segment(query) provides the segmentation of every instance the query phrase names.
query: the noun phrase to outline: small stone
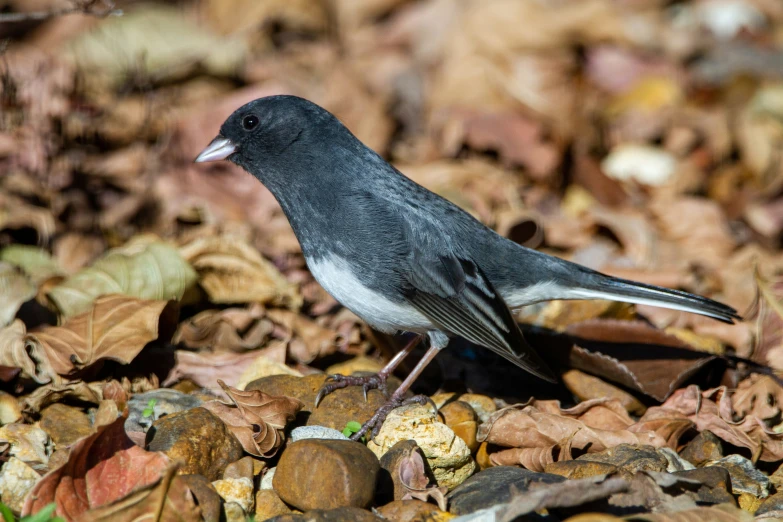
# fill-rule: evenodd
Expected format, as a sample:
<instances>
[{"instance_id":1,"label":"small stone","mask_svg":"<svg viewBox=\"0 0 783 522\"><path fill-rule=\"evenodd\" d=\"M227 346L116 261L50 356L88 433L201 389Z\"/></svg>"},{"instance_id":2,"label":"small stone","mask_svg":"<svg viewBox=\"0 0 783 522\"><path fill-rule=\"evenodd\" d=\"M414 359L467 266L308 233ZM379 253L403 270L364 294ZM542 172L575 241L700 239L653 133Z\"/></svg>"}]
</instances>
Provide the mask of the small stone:
<instances>
[{"instance_id":1,"label":"small stone","mask_svg":"<svg viewBox=\"0 0 783 522\"><path fill-rule=\"evenodd\" d=\"M343 507L341 508L326 510L315 510L309 511L303 514L292 514L282 515L272 518L267 522L383 522L383 519L364 509L353 507Z\"/></svg>"},{"instance_id":2,"label":"small stone","mask_svg":"<svg viewBox=\"0 0 783 522\"><path fill-rule=\"evenodd\" d=\"M480 470L484 470L494 466L490 459L490 455L488 450L490 445L485 441L480 444L475 456L476 462Z\"/></svg>"},{"instance_id":3,"label":"small stone","mask_svg":"<svg viewBox=\"0 0 783 522\"><path fill-rule=\"evenodd\" d=\"M726 503L735 504L736 502L733 496L730 492L730 484L731 480L728 470L719 466L692 469L684 471L674 472L675 476L698 481L703 485L700 488L691 494L698 503L705 504L719 504Z\"/></svg>"},{"instance_id":4,"label":"small stone","mask_svg":"<svg viewBox=\"0 0 783 522\"><path fill-rule=\"evenodd\" d=\"M89 418L82 410L60 403L55 403L45 408L41 413L41 418L38 425L47 432L56 446L67 446L86 436L90 435L93 431Z\"/></svg>"},{"instance_id":5,"label":"small stone","mask_svg":"<svg viewBox=\"0 0 783 522\"><path fill-rule=\"evenodd\" d=\"M249 456L246 456L228 465L223 472L223 479L230 479L247 478L252 480L254 475L254 461L256 460Z\"/></svg>"},{"instance_id":6,"label":"small stone","mask_svg":"<svg viewBox=\"0 0 783 522\"><path fill-rule=\"evenodd\" d=\"M223 504L223 508L224 518L225 522L247 522L247 512L243 509L241 505L235 502L227 502Z\"/></svg>"},{"instance_id":7,"label":"small stone","mask_svg":"<svg viewBox=\"0 0 783 522\"><path fill-rule=\"evenodd\" d=\"M38 426L18 423L14 423L0 427L0 446L3 442L7 442L10 446L10 455L14 456L38 471L46 470L49 462L51 441L48 434Z\"/></svg>"},{"instance_id":8,"label":"small stone","mask_svg":"<svg viewBox=\"0 0 783 522\"><path fill-rule=\"evenodd\" d=\"M211 480L218 480L226 466L244 456L242 446L219 418L203 408L194 408L185 411L168 415L154 422L147 434L147 450L152 451L161 451L174 460L180 460L184 465L178 473L185 474L200 474Z\"/></svg>"},{"instance_id":9,"label":"small stone","mask_svg":"<svg viewBox=\"0 0 783 522\"><path fill-rule=\"evenodd\" d=\"M376 481L380 466L375 455L359 442L338 440L307 439L290 444L281 455L273 480L273 488L283 501L301 510L328 509L346 506L368 507L374 498Z\"/></svg>"},{"instance_id":10,"label":"small stone","mask_svg":"<svg viewBox=\"0 0 783 522\"><path fill-rule=\"evenodd\" d=\"M600 475L618 473L617 466L606 463L574 460L549 463L545 468L546 473L557 475L570 479L580 479L592 477Z\"/></svg>"},{"instance_id":11,"label":"small stone","mask_svg":"<svg viewBox=\"0 0 783 522\"><path fill-rule=\"evenodd\" d=\"M419 500L412 499L408 500L396 500L377 509L377 513L385 519L394 522L444 522L453 518L454 515L440 510L435 505Z\"/></svg>"},{"instance_id":12,"label":"small stone","mask_svg":"<svg viewBox=\"0 0 783 522\"><path fill-rule=\"evenodd\" d=\"M666 472L672 472L683 471L696 469L694 465L680 456L672 448L664 447L657 450L659 454L666 458L668 463Z\"/></svg>"},{"instance_id":13,"label":"small stone","mask_svg":"<svg viewBox=\"0 0 783 522\"><path fill-rule=\"evenodd\" d=\"M26 495L40 479L40 475L32 468L19 459L12 456L0 469L0 501L16 513L21 513Z\"/></svg>"},{"instance_id":14,"label":"small stone","mask_svg":"<svg viewBox=\"0 0 783 522\"><path fill-rule=\"evenodd\" d=\"M244 477L242 478L232 478L213 481L212 485L221 497L227 503L236 503L246 512L252 512L254 509L254 493L253 482L251 478Z\"/></svg>"},{"instance_id":15,"label":"small stone","mask_svg":"<svg viewBox=\"0 0 783 522\"><path fill-rule=\"evenodd\" d=\"M348 376L360 372L372 374L378 373L383 368L383 364L376 360L365 356L358 356L346 361L329 366L325 371L326 375L338 374Z\"/></svg>"},{"instance_id":16,"label":"small stone","mask_svg":"<svg viewBox=\"0 0 783 522\"><path fill-rule=\"evenodd\" d=\"M465 393L459 394L451 392L439 393L431 397L436 406L440 409L448 402L457 400L468 403L472 407L481 423L486 422L492 414L497 411L497 406L492 398L484 395L469 393Z\"/></svg>"},{"instance_id":17,"label":"small stone","mask_svg":"<svg viewBox=\"0 0 783 522\"><path fill-rule=\"evenodd\" d=\"M0 391L0 426L13 423L19 421L22 417L22 412L18 402L14 396L8 393Z\"/></svg>"},{"instance_id":18,"label":"small stone","mask_svg":"<svg viewBox=\"0 0 783 522\"><path fill-rule=\"evenodd\" d=\"M738 496L737 500L739 507L743 510L753 514L756 512L762 503L762 500L755 496L748 493L743 493Z\"/></svg>"},{"instance_id":19,"label":"small stone","mask_svg":"<svg viewBox=\"0 0 783 522\"><path fill-rule=\"evenodd\" d=\"M698 467L704 465L706 462L718 460L723 457L723 452L722 441L709 430L703 430L680 451L680 456Z\"/></svg>"},{"instance_id":20,"label":"small stone","mask_svg":"<svg viewBox=\"0 0 783 522\"><path fill-rule=\"evenodd\" d=\"M758 507L754 514L758 517L762 515L765 516L764 520L775 519L772 517L783 518L783 492L779 492L766 498Z\"/></svg>"},{"instance_id":21,"label":"small stone","mask_svg":"<svg viewBox=\"0 0 783 522\"><path fill-rule=\"evenodd\" d=\"M478 426L478 418L472 407L466 402L459 400L450 402L443 406L439 411L444 423L452 429L456 435L464 441L472 453L478 449L479 443L476 438Z\"/></svg>"},{"instance_id":22,"label":"small stone","mask_svg":"<svg viewBox=\"0 0 783 522\"><path fill-rule=\"evenodd\" d=\"M259 485L259 489L264 490L273 490L273 481L276 470L276 467L271 467L262 477Z\"/></svg>"},{"instance_id":23,"label":"small stone","mask_svg":"<svg viewBox=\"0 0 783 522\"><path fill-rule=\"evenodd\" d=\"M202 513L203 520L207 522L220 520L222 508L222 499L214 487L208 479L202 475L188 474L190 475L180 475L178 478L182 480L192 492Z\"/></svg>"},{"instance_id":24,"label":"small stone","mask_svg":"<svg viewBox=\"0 0 783 522\"><path fill-rule=\"evenodd\" d=\"M262 521L280 515L290 514L292 511L279 497L271 488L267 490L260 490L256 493L255 502L255 520Z\"/></svg>"},{"instance_id":25,"label":"small stone","mask_svg":"<svg viewBox=\"0 0 783 522\"><path fill-rule=\"evenodd\" d=\"M732 494L737 495L745 493L761 498L766 498L769 494L771 483L770 478L756 468L751 461L746 458L736 454L733 454L714 461L707 463L706 466L719 466L727 469L731 477Z\"/></svg>"},{"instance_id":26,"label":"small stone","mask_svg":"<svg viewBox=\"0 0 783 522\"><path fill-rule=\"evenodd\" d=\"M514 488L520 492L527 491L531 483L553 484L566 480L560 476L544 473L537 473L524 469L511 466L496 466L478 473L448 494L449 506L449 511L458 515L463 515L471 513L497 505L508 503L512 497Z\"/></svg>"},{"instance_id":27,"label":"small stone","mask_svg":"<svg viewBox=\"0 0 783 522\"><path fill-rule=\"evenodd\" d=\"M301 373L283 363L278 362L273 360L268 357L262 355L252 361L240 376L236 387L243 391L247 385L252 382L265 377L276 375L289 375L297 377L302 377Z\"/></svg>"},{"instance_id":28,"label":"small stone","mask_svg":"<svg viewBox=\"0 0 783 522\"><path fill-rule=\"evenodd\" d=\"M335 429L322 426L301 426L292 430L290 434L290 441L295 442L299 440L312 439L322 439L345 440L350 440L343 433Z\"/></svg>"},{"instance_id":29,"label":"small stone","mask_svg":"<svg viewBox=\"0 0 783 522\"><path fill-rule=\"evenodd\" d=\"M437 421L435 413L429 406L414 404L398 408L389 413L377 437L367 443L367 447L380 458L399 441L413 439L422 450L429 466L439 486L444 486L451 490L466 480L476 470L476 465L471 456L470 450L463 440L455 435L454 431L443 423Z\"/></svg>"},{"instance_id":30,"label":"small stone","mask_svg":"<svg viewBox=\"0 0 783 522\"><path fill-rule=\"evenodd\" d=\"M631 475L644 471L655 471L662 472L666 471L668 464L667 458L657 452L653 446L641 445L621 444L615 447L606 449L600 452L586 454L579 457L576 460L602 463L614 465L621 471Z\"/></svg>"},{"instance_id":31,"label":"small stone","mask_svg":"<svg viewBox=\"0 0 783 522\"><path fill-rule=\"evenodd\" d=\"M167 415L184 411L200 406L204 402L201 398L170 389L162 388L139 394L133 394L128 402L129 413L125 423L126 434L138 445L143 445L147 431L154 421L158 420ZM155 404L150 408L153 400ZM145 413L152 413L145 417Z\"/></svg>"}]
</instances>

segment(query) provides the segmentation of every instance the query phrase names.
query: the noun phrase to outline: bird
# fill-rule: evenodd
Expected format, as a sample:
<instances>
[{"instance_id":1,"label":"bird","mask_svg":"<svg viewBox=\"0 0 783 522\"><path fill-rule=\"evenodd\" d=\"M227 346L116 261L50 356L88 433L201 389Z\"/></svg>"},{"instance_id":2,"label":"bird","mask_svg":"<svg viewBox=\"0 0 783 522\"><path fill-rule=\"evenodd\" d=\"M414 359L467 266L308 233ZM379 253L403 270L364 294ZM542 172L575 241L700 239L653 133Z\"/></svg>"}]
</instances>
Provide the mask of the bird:
<instances>
[{"instance_id":1,"label":"bird","mask_svg":"<svg viewBox=\"0 0 783 522\"><path fill-rule=\"evenodd\" d=\"M555 374L524 338L511 310L544 301L601 299L654 306L699 314L727 323L742 319L734 308L708 298L681 291L614 277L518 244L502 236L453 203L413 181L362 142L331 112L304 98L286 94L258 98L236 109L224 122L214 140L194 159L197 163L230 160L262 183L275 197L291 225L307 265L315 280L334 298L377 331L393 334L408 332L416 335L376 376L331 376L319 393L317 401L338 388L356 385L368 389L385 387L386 379L423 338L428 340L428 350L386 402L352 437L357 439L370 431L374 438L389 411L403 404L426 401L424 396L405 397L414 381L452 338L459 337L490 350L540 379L557 383Z\"/></svg>"}]
</instances>

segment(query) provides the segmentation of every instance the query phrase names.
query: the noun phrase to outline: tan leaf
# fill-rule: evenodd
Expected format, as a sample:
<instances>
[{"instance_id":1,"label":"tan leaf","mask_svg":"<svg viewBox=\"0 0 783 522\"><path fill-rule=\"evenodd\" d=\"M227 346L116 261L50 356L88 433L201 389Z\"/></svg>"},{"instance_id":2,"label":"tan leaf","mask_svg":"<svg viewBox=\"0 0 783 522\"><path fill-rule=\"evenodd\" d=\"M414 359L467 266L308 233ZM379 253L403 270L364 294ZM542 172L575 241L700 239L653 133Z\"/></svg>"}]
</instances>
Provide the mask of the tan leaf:
<instances>
[{"instance_id":1,"label":"tan leaf","mask_svg":"<svg viewBox=\"0 0 783 522\"><path fill-rule=\"evenodd\" d=\"M731 397L734 412L740 418L751 416L766 421L770 421L779 417L781 413L781 404L783 404L783 388L778 381L767 375L755 374L740 382L735 392Z\"/></svg>"},{"instance_id":2,"label":"tan leaf","mask_svg":"<svg viewBox=\"0 0 783 522\"><path fill-rule=\"evenodd\" d=\"M267 317L286 327L293 337L290 342L289 350L290 356L298 362L306 364L317 358L334 353L337 348L337 332L328 329L300 314L281 309L271 309L267 311Z\"/></svg>"},{"instance_id":3,"label":"tan leaf","mask_svg":"<svg viewBox=\"0 0 783 522\"><path fill-rule=\"evenodd\" d=\"M211 351L244 351L257 348L263 344L272 332L274 325L270 320L264 318L265 313L262 306L255 304L246 309L234 308L222 310L208 310L200 313L181 323L172 340L173 343L182 344L193 349L207 348Z\"/></svg>"},{"instance_id":4,"label":"tan leaf","mask_svg":"<svg viewBox=\"0 0 783 522\"><path fill-rule=\"evenodd\" d=\"M86 311L97 297L110 294L121 294L142 299L165 300L179 300L184 293L196 280L196 274L187 262L182 258L174 247L148 236L140 236L122 247L110 250L91 266L80 271L49 291L48 295L66 318Z\"/></svg>"},{"instance_id":5,"label":"tan leaf","mask_svg":"<svg viewBox=\"0 0 783 522\"><path fill-rule=\"evenodd\" d=\"M0 261L0 327L8 325L14 318L17 312L22 304L35 296L36 292L36 288L22 270L12 264Z\"/></svg>"},{"instance_id":6,"label":"tan leaf","mask_svg":"<svg viewBox=\"0 0 783 522\"><path fill-rule=\"evenodd\" d=\"M21 320L17 319L10 325L0 329L0 366L10 368L16 368L21 370L22 377L30 378L39 383L45 383L52 380L47 368L41 368L31 356L32 355L29 351L34 345L26 338L26 328L24 324Z\"/></svg>"},{"instance_id":7,"label":"tan leaf","mask_svg":"<svg viewBox=\"0 0 783 522\"><path fill-rule=\"evenodd\" d=\"M17 266L25 272L36 285L39 285L52 277L62 275L63 271L59 266L56 260L45 250L41 248L25 245L11 245L0 250L0 261L4 261L13 265Z\"/></svg>"},{"instance_id":8,"label":"tan leaf","mask_svg":"<svg viewBox=\"0 0 783 522\"><path fill-rule=\"evenodd\" d=\"M284 439L283 430L287 423L291 422L299 411L304 407L303 403L297 399L281 396L272 396L258 390L250 391L243 391L226 385L221 379L217 381L231 400L234 405L228 405L219 401L209 401L202 406L221 418L242 444L246 452L252 455L260 457L270 457L274 455L282 444Z\"/></svg>"},{"instance_id":9,"label":"tan leaf","mask_svg":"<svg viewBox=\"0 0 783 522\"><path fill-rule=\"evenodd\" d=\"M265 352L264 350L241 353L229 352L200 353L183 350L176 350L175 355L175 364L162 386L168 386L183 379L188 379L200 386L205 388L223 398L225 394L220 387L215 385L216 380L222 380L232 385L236 385L249 365Z\"/></svg>"},{"instance_id":10,"label":"tan leaf","mask_svg":"<svg viewBox=\"0 0 783 522\"><path fill-rule=\"evenodd\" d=\"M254 302L284 304L297 309L301 304L301 298L295 285L288 282L279 271L254 248L240 239L220 236L199 238L180 248L180 254L198 271L198 281L207 293L211 301L217 303L237 303Z\"/></svg>"}]
</instances>

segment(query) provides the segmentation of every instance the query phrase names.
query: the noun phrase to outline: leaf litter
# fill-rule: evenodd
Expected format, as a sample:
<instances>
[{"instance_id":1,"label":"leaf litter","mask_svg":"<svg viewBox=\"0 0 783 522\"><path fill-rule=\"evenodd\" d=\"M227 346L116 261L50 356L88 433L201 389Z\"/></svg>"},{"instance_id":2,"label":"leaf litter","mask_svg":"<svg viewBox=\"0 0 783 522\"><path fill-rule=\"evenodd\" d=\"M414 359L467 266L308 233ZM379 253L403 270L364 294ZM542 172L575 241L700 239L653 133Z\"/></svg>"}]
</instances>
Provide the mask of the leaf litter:
<instances>
[{"instance_id":1,"label":"leaf litter","mask_svg":"<svg viewBox=\"0 0 783 522\"><path fill-rule=\"evenodd\" d=\"M36 512L52 501L65 520L203 520L201 497L179 477L177 464L130 441L120 426L134 395L166 389L214 412L259 467L273 467L312 398L243 389L263 377L303 379L361 360L388 361L399 341L374 332L322 291L307 269L289 225L270 193L232 164L192 165L192 160L234 108L256 97L282 93L304 96L334 112L357 136L416 181L459 205L512 240L611 274L707 295L738 308L747 320L731 327L685 313L598 301L539 303L519 312L523 323L548 332L542 352L557 362L565 383L555 392L476 361L472 349L454 345L439 361L441 370L422 379L426 393L467 391L484 398L469 403L487 422L454 424L455 434L480 443L472 456L480 470L502 464L567 475L569 480L521 491L497 506L500 520L543 510L564 518L592 510L594 520L728 520L769 519L782 512L775 483L783 458L782 230L782 9L772 0L654 2L495 0L350 2L207 0L123 6L123 16L68 15L18 25L3 23L0 100L0 389L4 398L0 431L0 480L16 493L0 498L15 514ZM402 472L408 495L448 511L451 494L429 481L425 462L414 452ZM43 420L57 404L86 417L92 434L65 449L52 441L68 439ZM708 472L723 465L734 485L743 483L742 469L774 478L770 497L736 492ZM684 455L705 457L694 469ZM148 406L152 424L162 409Z\"/></svg>"}]
</instances>

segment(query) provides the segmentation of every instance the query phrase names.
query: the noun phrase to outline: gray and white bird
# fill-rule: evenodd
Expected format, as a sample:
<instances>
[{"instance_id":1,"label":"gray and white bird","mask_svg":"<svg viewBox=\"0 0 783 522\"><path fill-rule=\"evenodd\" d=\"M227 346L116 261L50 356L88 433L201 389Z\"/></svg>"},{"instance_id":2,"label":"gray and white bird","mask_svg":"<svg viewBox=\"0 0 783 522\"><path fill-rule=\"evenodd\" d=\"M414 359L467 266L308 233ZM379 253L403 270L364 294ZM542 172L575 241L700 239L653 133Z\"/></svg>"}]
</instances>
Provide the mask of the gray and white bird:
<instances>
[{"instance_id":1,"label":"gray and white bird","mask_svg":"<svg viewBox=\"0 0 783 522\"><path fill-rule=\"evenodd\" d=\"M728 323L740 318L735 309L707 298L680 291L616 278L516 244L496 233L460 208L411 180L356 138L336 117L318 105L296 96L271 96L254 100L236 110L223 124L219 134L194 161L230 160L255 177L271 191L289 220L312 275L328 293L375 329L386 333L413 332L429 338L429 349L383 408L354 437L379 428L388 411L403 403L406 391L425 367L456 335L491 350L537 377L554 382L554 374L526 342L510 310L543 301L569 299L605 299L656 306L700 314ZM417 343L412 342L396 355L378 375L370 377L333 376L318 397L347 385L363 385L366 389L385 386L385 380Z\"/></svg>"}]
</instances>

